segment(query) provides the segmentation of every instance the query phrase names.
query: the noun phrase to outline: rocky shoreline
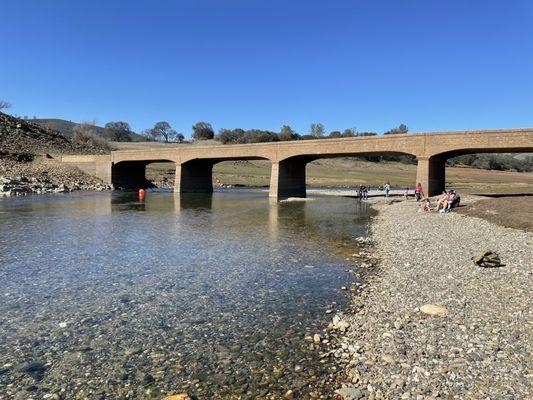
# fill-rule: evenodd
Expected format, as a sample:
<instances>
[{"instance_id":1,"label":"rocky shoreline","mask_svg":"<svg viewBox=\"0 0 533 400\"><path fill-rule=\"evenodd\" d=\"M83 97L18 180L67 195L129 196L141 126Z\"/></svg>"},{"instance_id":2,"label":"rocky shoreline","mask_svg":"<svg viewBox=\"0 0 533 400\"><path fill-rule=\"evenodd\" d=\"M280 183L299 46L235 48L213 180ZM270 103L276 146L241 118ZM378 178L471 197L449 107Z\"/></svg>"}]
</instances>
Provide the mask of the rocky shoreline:
<instances>
[{"instance_id":1,"label":"rocky shoreline","mask_svg":"<svg viewBox=\"0 0 533 400\"><path fill-rule=\"evenodd\" d=\"M97 191L110 190L111 186L94 177L90 176L78 169L69 166L63 165L53 160L49 160L44 158L38 158L30 162L21 162L14 160L2 158L0 168L0 197L24 196L34 194L66 193L77 190L88 190Z\"/></svg>"},{"instance_id":2,"label":"rocky shoreline","mask_svg":"<svg viewBox=\"0 0 533 400\"><path fill-rule=\"evenodd\" d=\"M334 359L343 366L345 383L336 392L341 399L528 399L532 392L532 311L531 280L533 253L533 233L497 226L484 220L459 214L420 213L414 201L375 204L379 214L371 224L368 250L353 255L356 260L361 256L360 269L365 276L365 283L355 288L351 310L335 316L319 340L323 347L321 357ZM474 264L472 258L476 253L488 250L498 253L505 265L499 268L482 268Z\"/></svg>"}]
</instances>

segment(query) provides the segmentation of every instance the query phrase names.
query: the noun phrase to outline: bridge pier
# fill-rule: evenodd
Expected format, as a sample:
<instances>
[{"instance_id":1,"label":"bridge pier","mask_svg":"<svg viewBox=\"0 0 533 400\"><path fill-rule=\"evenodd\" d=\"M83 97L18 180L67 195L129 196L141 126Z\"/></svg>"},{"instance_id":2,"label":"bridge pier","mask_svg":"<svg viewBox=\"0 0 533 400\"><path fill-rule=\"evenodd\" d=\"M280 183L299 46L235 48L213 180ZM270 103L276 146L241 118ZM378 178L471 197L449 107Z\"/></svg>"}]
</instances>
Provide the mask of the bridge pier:
<instances>
[{"instance_id":1,"label":"bridge pier","mask_svg":"<svg viewBox=\"0 0 533 400\"><path fill-rule=\"evenodd\" d=\"M272 163L271 177L269 195L271 198L306 197L306 165L309 160L297 158L297 159L294 158Z\"/></svg>"},{"instance_id":2,"label":"bridge pier","mask_svg":"<svg viewBox=\"0 0 533 400\"><path fill-rule=\"evenodd\" d=\"M176 166L175 181L174 192L181 193L213 193L212 173L214 162L214 160L193 160L183 163L177 163Z\"/></svg>"},{"instance_id":3,"label":"bridge pier","mask_svg":"<svg viewBox=\"0 0 533 400\"><path fill-rule=\"evenodd\" d=\"M425 197L426 196L432 196L440 194L445 188L445 165L446 159L443 157L433 156L431 157L417 157L418 162L417 171L417 182L421 182Z\"/></svg>"}]
</instances>

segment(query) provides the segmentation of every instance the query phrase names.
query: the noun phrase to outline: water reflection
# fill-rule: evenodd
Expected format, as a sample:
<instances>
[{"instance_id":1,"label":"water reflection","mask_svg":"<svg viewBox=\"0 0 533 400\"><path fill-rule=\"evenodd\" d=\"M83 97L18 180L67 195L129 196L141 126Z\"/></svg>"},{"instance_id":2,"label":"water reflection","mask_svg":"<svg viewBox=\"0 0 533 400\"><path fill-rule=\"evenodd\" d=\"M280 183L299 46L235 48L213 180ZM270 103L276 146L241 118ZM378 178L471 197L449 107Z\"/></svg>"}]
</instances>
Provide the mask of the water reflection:
<instances>
[{"instance_id":1,"label":"water reflection","mask_svg":"<svg viewBox=\"0 0 533 400\"><path fill-rule=\"evenodd\" d=\"M344 256L354 248L353 237L363 234L369 215L363 205L348 199L317 198L306 202L272 203L261 191L216 192L210 196L167 193L148 193L144 201L139 201L137 194L124 192L48 196L0 201L0 292L2 299L0 306L0 357L3 365L11 365L0 370L0 390L8 399L15 396L38 397L61 389L65 398L76 398L81 393L90 398L158 398L172 392L188 391L202 399L224 399L234 395L244 398L279 396L290 387L303 398L313 391L329 396L328 389L320 379L326 371L303 337L320 330L325 322L324 309L333 302L342 304L344 300L339 289L351 279L345 272ZM303 368L298 374L294 370L296 363Z\"/></svg>"}]
</instances>

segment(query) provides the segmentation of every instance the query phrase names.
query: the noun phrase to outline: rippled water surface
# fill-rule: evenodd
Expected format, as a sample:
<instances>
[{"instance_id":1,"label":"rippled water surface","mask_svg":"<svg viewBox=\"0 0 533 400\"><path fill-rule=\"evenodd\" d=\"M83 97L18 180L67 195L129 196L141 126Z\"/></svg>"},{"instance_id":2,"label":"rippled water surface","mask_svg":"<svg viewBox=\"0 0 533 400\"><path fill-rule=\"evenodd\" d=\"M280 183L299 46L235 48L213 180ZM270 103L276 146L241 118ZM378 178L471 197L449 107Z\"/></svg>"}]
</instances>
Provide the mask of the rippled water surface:
<instances>
[{"instance_id":1,"label":"rippled water surface","mask_svg":"<svg viewBox=\"0 0 533 400\"><path fill-rule=\"evenodd\" d=\"M323 330L332 314L325 315L326 309L342 307L346 300L340 288L354 280L346 271L346 257L355 250L354 237L364 235L370 210L353 199L319 197L306 202L271 202L263 192L238 190L216 193L211 196L150 193L141 204L133 193L92 193L0 200L0 398L53 398L131 398L159 398L172 393L188 392L199 399L234 398L277 398L288 389L294 389L300 398L308 398L311 392L327 395L324 378L329 367L319 362L318 353L304 336Z\"/></svg>"}]
</instances>

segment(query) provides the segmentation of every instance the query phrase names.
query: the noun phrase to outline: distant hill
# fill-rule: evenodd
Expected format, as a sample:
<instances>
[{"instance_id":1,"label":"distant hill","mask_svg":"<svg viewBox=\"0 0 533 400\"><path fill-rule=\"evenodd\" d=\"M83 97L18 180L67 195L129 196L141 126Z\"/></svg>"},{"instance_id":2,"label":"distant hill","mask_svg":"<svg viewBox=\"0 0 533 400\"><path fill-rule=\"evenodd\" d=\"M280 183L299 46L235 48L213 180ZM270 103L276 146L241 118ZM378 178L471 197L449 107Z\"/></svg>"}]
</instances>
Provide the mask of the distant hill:
<instances>
[{"instance_id":1,"label":"distant hill","mask_svg":"<svg viewBox=\"0 0 533 400\"><path fill-rule=\"evenodd\" d=\"M43 127L57 131L63 135L67 137L72 137L75 125L76 126L80 124L74 122L61 119L52 119L32 119L27 121L37 124ZM104 136L105 129L102 127L94 125L94 131L100 136Z\"/></svg>"},{"instance_id":2,"label":"distant hill","mask_svg":"<svg viewBox=\"0 0 533 400\"><path fill-rule=\"evenodd\" d=\"M80 124L78 123L66 120L50 118L51 119L29 119L25 121L34 123L46 128L54 130L59 132L66 137L73 138L74 127ZM105 131L104 127L93 125L95 133L100 136L105 136ZM134 132L132 134L133 141L143 141L146 139L144 137Z\"/></svg>"}]
</instances>

